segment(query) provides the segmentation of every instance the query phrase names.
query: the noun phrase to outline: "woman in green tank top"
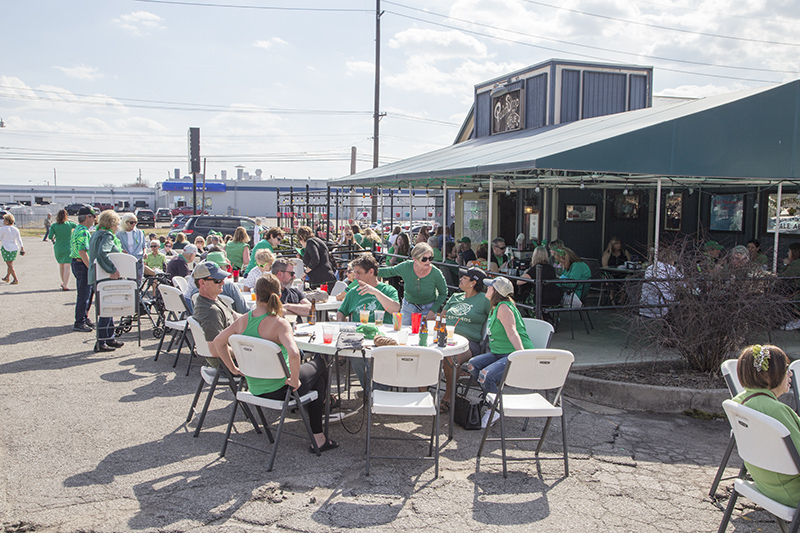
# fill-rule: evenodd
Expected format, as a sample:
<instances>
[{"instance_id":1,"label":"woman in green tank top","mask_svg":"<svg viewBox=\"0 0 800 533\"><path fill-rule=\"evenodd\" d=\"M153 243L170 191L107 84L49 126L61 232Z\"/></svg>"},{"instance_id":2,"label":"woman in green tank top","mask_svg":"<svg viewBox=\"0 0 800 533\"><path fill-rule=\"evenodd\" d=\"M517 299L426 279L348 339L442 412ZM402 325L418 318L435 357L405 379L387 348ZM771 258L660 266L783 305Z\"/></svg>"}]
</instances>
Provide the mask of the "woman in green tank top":
<instances>
[{"instance_id":1,"label":"woman in green tank top","mask_svg":"<svg viewBox=\"0 0 800 533\"><path fill-rule=\"evenodd\" d=\"M488 286L487 297L490 301L492 308L487 324L487 332L489 336L489 352L472 358L469 362L469 370L473 377L486 393L496 393L510 354L517 350L536 348L533 344L528 335L520 313L514 304L512 283L507 278L497 278L484 280L484 284Z\"/></svg>"},{"instance_id":2,"label":"woman in green tank top","mask_svg":"<svg viewBox=\"0 0 800 533\"><path fill-rule=\"evenodd\" d=\"M311 361L301 364L300 354L293 336L292 326L283 317L283 308L280 300L281 284L273 274L267 273L258 279L255 286L256 308L239 318L230 326L221 332L212 342L218 354L229 350L228 341L231 335L238 334L256 337L274 342L279 345L290 372L290 377L286 379L258 379L245 376L249 390L252 394L271 399L284 400L288 386L298 391L301 396L313 390L317 391L318 395L316 399L306 405L310 423L317 445L322 452L339 447L333 440L326 440L323 431L324 402L327 382L327 366L322 358L317 354ZM233 373L239 373L237 367Z\"/></svg>"}]
</instances>

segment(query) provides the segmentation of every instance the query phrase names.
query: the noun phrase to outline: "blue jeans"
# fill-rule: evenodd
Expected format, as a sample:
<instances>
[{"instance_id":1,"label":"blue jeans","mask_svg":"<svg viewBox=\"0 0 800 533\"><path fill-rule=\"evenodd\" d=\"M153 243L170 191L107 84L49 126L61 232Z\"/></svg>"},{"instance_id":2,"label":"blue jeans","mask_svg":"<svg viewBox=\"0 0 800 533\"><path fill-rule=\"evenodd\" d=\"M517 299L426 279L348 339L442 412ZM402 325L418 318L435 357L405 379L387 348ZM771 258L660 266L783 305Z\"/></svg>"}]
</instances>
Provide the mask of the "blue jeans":
<instances>
[{"instance_id":1,"label":"blue jeans","mask_svg":"<svg viewBox=\"0 0 800 533\"><path fill-rule=\"evenodd\" d=\"M109 317L98 317L97 326L98 335L97 336L98 340L102 343L114 339L114 325L113 318Z\"/></svg>"},{"instance_id":2,"label":"blue jeans","mask_svg":"<svg viewBox=\"0 0 800 533\"><path fill-rule=\"evenodd\" d=\"M74 325L78 326L85 323L93 294L93 288L88 282L88 269L80 259L73 259L71 265L71 269L76 281L76 285L77 293L75 311L75 320Z\"/></svg>"},{"instance_id":3,"label":"blue jeans","mask_svg":"<svg viewBox=\"0 0 800 533\"><path fill-rule=\"evenodd\" d=\"M468 363L472 377L477 381L485 393L497 393L499 383L503 376L508 359L508 354L495 354L488 352L471 358Z\"/></svg>"},{"instance_id":4,"label":"blue jeans","mask_svg":"<svg viewBox=\"0 0 800 533\"><path fill-rule=\"evenodd\" d=\"M423 313L423 318L432 309L434 302L427 304L413 304L408 302L404 297L401 304L402 320L402 325L406 326L410 326L412 322L411 317L412 313Z\"/></svg>"}]
</instances>

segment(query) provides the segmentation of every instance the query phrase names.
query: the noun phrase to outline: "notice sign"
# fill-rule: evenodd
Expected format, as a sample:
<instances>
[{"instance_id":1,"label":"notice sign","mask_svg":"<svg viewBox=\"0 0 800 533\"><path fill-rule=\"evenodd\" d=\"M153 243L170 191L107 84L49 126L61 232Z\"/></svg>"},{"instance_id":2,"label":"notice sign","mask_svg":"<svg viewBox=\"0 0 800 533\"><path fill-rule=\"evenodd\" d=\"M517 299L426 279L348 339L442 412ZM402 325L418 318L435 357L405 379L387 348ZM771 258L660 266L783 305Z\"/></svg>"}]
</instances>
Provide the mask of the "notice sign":
<instances>
[{"instance_id":1,"label":"notice sign","mask_svg":"<svg viewBox=\"0 0 800 533\"><path fill-rule=\"evenodd\" d=\"M492 98L492 122L491 133L494 134L520 130L523 122L522 93L522 89L516 89Z\"/></svg>"}]
</instances>

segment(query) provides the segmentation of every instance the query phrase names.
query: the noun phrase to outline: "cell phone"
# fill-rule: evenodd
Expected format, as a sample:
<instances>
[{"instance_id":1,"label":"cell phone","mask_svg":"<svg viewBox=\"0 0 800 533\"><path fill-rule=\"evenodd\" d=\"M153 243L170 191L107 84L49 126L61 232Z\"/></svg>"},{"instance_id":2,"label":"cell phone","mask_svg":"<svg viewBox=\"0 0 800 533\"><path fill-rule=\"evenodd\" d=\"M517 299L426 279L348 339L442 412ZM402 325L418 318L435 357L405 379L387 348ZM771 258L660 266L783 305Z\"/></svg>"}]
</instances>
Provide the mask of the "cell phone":
<instances>
[{"instance_id":1,"label":"cell phone","mask_svg":"<svg viewBox=\"0 0 800 533\"><path fill-rule=\"evenodd\" d=\"M25 255L25 251L23 250L21 250L20 253L21 256L24 256Z\"/></svg>"}]
</instances>

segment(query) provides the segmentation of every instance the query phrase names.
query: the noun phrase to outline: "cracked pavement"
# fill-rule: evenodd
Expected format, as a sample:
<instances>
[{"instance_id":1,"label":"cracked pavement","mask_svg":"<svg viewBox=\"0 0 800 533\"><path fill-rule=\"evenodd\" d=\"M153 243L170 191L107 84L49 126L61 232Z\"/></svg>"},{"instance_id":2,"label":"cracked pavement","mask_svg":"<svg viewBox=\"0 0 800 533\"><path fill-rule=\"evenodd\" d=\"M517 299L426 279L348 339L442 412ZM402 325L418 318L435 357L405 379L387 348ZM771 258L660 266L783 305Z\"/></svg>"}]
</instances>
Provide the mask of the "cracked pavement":
<instances>
[{"instance_id":1,"label":"cracked pavement","mask_svg":"<svg viewBox=\"0 0 800 533\"><path fill-rule=\"evenodd\" d=\"M194 422L184 423L198 379L196 369L186 378L184 355L176 374L169 353L153 362L156 342L146 327L140 349L130 333L123 348L109 354L92 353L93 335L71 331L75 291L61 292L50 245L28 237L25 257L17 263L21 285L1 285L0 342L3 347L0 362L0 473L0 519L6 531L244 531L254 530L333 531L355 528L395 531L423 528L434 531L494 531L527 528L537 531L716 531L733 481L723 480L716 503L706 496L730 434L725 420L696 420L685 416L628 412L567 399L570 477L564 477L559 424L552 424L539 461L533 460L532 443L510 443L508 457L532 459L509 462L509 479L503 479L498 444L487 444L488 456L475 461L482 431L455 430L455 440L446 443L446 419L441 426L440 478L433 479L433 462L374 460L369 477L364 475L365 430L353 435L334 422L330 434L341 446L318 457L307 452L307 442L288 435L283 437L273 473L266 470L268 456L233 444L223 459L219 457L232 399L230 390L218 390L199 438L193 438ZM779 531L772 517L741 498L728 531ZM430 428L427 418L401 422L385 419L388 425L375 429L378 436L396 436L411 431L423 437ZM379 440L374 447L400 455L424 455L428 446L417 443L387 444ZM238 438L253 445L266 445L266 437L255 434L241 414L237 418ZM734 477L741 464L734 454L725 473ZM510 421L509 434L520 434L521 420ZM346 420L347 428L357 427L360 414ZM292 420L287 430L301 433L301 423ZM533 421L529 433L544 425Z\"/></svg>"}]
</instances>

